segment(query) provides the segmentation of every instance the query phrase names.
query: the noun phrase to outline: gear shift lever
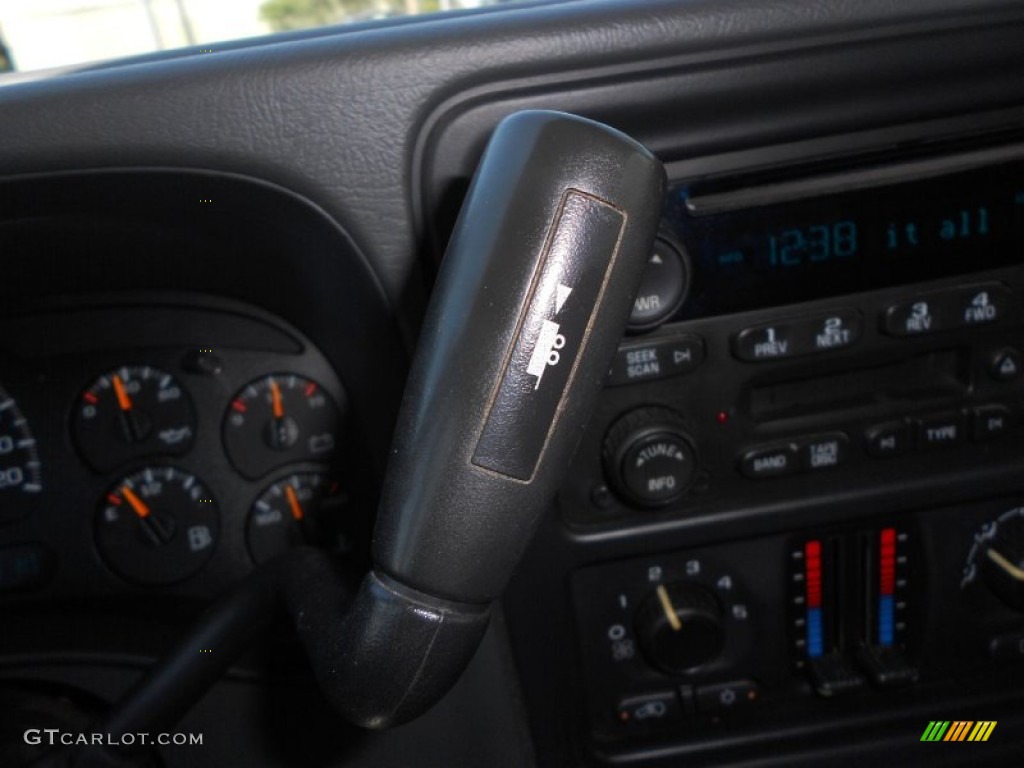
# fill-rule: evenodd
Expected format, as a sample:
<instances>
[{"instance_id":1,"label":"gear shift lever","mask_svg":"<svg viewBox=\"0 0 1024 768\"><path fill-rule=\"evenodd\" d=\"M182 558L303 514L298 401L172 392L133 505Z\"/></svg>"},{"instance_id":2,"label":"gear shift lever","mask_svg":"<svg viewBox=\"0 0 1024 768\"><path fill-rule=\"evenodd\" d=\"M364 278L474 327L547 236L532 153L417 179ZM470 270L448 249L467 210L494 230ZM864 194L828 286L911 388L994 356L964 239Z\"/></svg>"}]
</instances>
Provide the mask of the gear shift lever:
<instances>
[{"instance_id":1,"label":"gear shift lever","mask_svg":"<svg viewBox=\"0 0 1024 768\"><path fill-rule=\"evenodd\" d=\"M555 112L530 111L510 115L497 127L472 183L433 293L405 394L386 477L373 548L375 564L352 600L325 553L301 550L255 574L233 594L215 604L189 637L117 705L102 727L108 732L153 731L173 723L216 677L231 657L222 651L216 664L195 652L199 646L239 650L241 640L261 626L282 595L295 622L321 687L347 719L370 728L401 723L425 711L451 687L471 658L486 627L490 602L501 593L541 517L553 498L600 391L649 257L660 215L665 173L659 161L633 140L599 123Z\"/></svg>"},{"instance_id":2,"label":"gear shift lever","mask_svg":"<svg viewBox=\"0 0 1024 768\"><path fill-rule=\"evenodd\" d=\"M659 161L634 141L598 123L560 113L533 111L514 114L498 125L471 185L434 290L401 409L375 532L373 572L367 577L346 621L348 648L361 648L367 655L337 674L347 680L334 702L361 724L380 725L406 720L448 690L471 657L487 624L487 605L503 590L539 519L554 497L603 383L649 257L660 215L665 173ZM386 669L390 680L404 679L386 703L377 671Z\"/></svg>"}]
</instances>

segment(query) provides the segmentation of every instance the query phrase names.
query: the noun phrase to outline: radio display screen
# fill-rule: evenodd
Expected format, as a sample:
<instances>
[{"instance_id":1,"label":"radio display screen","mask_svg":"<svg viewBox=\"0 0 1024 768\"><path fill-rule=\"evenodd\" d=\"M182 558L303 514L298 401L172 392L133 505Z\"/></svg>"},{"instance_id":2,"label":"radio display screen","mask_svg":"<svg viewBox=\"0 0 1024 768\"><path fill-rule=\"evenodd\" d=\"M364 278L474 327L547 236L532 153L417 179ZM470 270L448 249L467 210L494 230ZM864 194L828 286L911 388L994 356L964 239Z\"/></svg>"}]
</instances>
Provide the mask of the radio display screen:
<instances>
[{"instance_id":1,"label":"radio display screen","mask_svg":"<svg viewBox=\"0 0 1024 768\"><path fill-rule=\"evenodd\" d=\"M789 304L1024 263L1024 162L1017 161L940 177L805 198L797 201L698 216L692 215L686 206L693 190L685 184L670 187L665 212L670 226L689 254L692 280L689 298L675 318L688 319Z\"/></svg>"}]
</instances>

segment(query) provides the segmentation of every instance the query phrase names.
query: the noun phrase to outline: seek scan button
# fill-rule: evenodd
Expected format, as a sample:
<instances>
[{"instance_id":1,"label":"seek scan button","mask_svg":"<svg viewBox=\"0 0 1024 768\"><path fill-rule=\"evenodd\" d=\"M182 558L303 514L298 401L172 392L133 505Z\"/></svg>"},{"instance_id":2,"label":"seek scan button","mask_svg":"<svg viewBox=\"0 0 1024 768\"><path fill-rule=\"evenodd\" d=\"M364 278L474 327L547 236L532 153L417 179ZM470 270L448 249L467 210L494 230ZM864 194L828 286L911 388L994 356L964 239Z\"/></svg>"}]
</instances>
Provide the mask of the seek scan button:
<instances>
[{"instance_id":1,"label":"seek scan button","mask_svg":"<svg viewBox=\"0 0 1024 768\"><path fill-rule=\"evenodd\" d=\"M674 337L653 339L624 344L618 350L614 358L607 383L614 386L662 379L691 372L697 368L704 359L704 347L702 339L696 336Z\"/></svg>"}]
</instances>

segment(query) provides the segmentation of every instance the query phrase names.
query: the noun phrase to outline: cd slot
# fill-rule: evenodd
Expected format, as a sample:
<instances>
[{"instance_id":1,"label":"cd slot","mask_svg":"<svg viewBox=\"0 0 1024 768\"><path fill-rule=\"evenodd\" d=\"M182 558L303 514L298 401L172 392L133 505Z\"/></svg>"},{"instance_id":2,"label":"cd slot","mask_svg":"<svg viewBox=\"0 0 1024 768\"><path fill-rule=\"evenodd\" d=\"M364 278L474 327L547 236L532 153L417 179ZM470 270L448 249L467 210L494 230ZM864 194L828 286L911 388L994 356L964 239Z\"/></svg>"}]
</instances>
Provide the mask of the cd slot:
<instances>
[{"instance_id":1,"label":"cd slot","mask_svg":"<svg viewBox=\"0 0 1024 768\"><path fill-rule=\"evenodd\" d=\"M751 416L758 421L768 421L825 412L882 408L892 405L961 397L969 391L968 350L956 349L931 352L908 359L872 367L754 387L750 397Z\"/></svg>"},{"instance_id":2,"label":"cd slot","mask_svg":"<svg viewBox=\"0 0 1024 768\"><path fill-rule=\"evenodd\" d=\"M815 197L870 189L891 184L926 180L971 170L988 165L1007 162L1024 158L1024 145L1017 145L989 148L958 154L898 163L886 166L865 168L757 185L741 184L730 190L703 194L697 193L687 199L686 208L692 216L702 217L762 206L793 202Z\"/></svg>"}]
</instances>

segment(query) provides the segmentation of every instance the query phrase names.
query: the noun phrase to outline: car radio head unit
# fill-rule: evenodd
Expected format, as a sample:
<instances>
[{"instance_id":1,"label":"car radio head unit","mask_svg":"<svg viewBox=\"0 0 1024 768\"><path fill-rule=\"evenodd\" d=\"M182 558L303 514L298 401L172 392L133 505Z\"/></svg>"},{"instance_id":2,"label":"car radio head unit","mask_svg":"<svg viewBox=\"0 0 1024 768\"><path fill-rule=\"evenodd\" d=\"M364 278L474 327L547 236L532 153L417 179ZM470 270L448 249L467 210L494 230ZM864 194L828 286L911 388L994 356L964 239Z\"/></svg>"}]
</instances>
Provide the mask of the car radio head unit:
<instances>
[{"instance_id":1,"label":"car radio head unit","mask_svg":"<svg viewBox=\"0 0 1024 768\"><path fill-rule=\"evenodd\" d=\"M1024 257L1024 147L1011 147L806 177L758 184L742 180L713 183L677 183L667 193L664 226L688 253L691 282L688 299L673 319L680 320L726 314L914 283L1019 263Z\"/></svg>"}]
</instances>

